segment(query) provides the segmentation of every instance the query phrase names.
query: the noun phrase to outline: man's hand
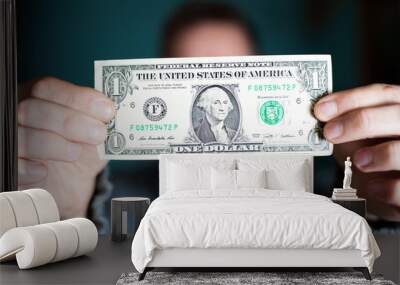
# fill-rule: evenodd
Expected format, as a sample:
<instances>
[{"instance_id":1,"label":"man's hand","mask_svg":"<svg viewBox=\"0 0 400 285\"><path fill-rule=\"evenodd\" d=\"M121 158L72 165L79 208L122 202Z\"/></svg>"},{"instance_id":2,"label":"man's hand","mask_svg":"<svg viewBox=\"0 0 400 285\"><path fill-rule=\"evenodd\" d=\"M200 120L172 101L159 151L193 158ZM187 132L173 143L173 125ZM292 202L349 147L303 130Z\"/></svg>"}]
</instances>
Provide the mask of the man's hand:
<instances>
[{"instance_id":1,"label":"man's hand","mask_svg":"<svg viewBox=\"0 0 400 285\"><path fill-rule=\"evenodd\" d=\"M382 218L396 221L400 221L400 92L400 86L381 84L375 84L367 86L334 93L322 98L316 105L314 109L316 117L322 121L327 122L324 128L324 136L331 142L335 144L334 154L338 163L342 165L346 156L352 156L354 163L358 169L354 173L352 186L358 189L360 194L368 199L368 207L371 212Z\"/></svg>"},{"instance_id":2,"label":"man's hand","mask_svg":"<svg viewBox=\"0 0 400 285\"><path fill-rule=\"evenodd\" d=\"M36 82L31 88L27 98L18 104L18 184L20 189L39 187L46 189L54 196L63 218L67 218L86 215L88 205L94 190L96 175L104 168L106 161L99 160L96 149L96 145L102 143L106 136L106 129L105 122L109 121L114 115L113 103L101 93L91 88L82 87L53 78L45 78Z\"/></svg>"}]
</instances>

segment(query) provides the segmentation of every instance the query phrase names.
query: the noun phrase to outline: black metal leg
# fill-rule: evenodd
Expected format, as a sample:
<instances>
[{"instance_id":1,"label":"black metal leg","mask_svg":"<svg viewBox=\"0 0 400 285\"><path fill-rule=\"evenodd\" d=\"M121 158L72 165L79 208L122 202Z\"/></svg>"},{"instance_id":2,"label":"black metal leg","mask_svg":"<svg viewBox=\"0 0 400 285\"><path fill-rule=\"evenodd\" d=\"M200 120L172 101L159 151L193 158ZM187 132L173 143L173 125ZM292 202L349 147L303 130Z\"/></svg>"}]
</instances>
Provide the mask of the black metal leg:
<instances>
[{"instance_id":1,"label":"black metal leg","mask_svg":"<svg viewBox=\"0 0 400 285\"><path fill-rule=\"evenodd\" d=\"M362 272L366 280L372 280L371 276L367 267L357 267L353 269L356 269L354 270L360 271Z\"/></svg>"},{"instance_id":2,"label":"black metal leg","mask_svg":"<svg viewBox=\"0 0 400 285\"><path fill-rule=\"evenodd\" d=\"M138 281L140 281L144 279L146 274L148 270L148 268L145 268L143 272L139 274Z\"/></svg>"},{"instance_id":3,"label":"black metal leg","mask_svg":"<svg viewBox=\"0 0 400 285\"><path fill-rule=\"evenodd\" d=\"M364 276L367 280L372 280L371 276L369 272L368 268L364 267L362 271L362 272Z\"/></svg>"}]
</instances>

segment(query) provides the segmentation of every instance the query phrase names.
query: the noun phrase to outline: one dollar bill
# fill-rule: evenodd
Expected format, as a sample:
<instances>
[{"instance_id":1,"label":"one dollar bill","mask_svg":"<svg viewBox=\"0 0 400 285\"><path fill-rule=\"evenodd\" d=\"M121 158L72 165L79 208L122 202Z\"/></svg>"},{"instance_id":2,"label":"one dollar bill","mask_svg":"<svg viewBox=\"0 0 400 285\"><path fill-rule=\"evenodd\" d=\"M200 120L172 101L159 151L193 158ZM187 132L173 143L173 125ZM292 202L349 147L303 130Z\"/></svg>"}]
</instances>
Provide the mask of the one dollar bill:
<instances>
[{"instance_id":1,"label":"one dollar bill","mask_svg":"<svg viewBox=\"0 0 400 285\"><path fill-rule=\"evenodd\" d=\"M262 56L141 59L95 61L95 88L113 100L116 110L116 117L107 125L108 133L104 144L99 146L100 156L105 159L158 159L159 154L176 153L217 153L250 152L298 153L310 155L331 155L333 146L322 137L322 125L312 114L313 105L318 99L332 91L332 78L331 57L327 55L292 55L288 56Z\"/></svg>"}]
</instances>

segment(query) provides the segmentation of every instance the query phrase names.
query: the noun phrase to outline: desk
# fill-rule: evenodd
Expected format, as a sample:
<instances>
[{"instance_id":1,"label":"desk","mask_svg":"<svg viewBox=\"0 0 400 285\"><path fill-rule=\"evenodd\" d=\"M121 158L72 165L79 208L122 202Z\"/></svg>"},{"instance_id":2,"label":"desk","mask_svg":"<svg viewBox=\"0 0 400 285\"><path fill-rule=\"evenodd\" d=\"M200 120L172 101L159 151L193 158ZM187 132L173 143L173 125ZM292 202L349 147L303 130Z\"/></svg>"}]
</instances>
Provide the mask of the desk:
<instances>
[{"instance_id":1,"label":"desk","mask_svg":"<svg viewBox=\"0 0 400 285\"><path fill-rule=\"evenodd\" d=\"M17 284L110 284L115 284L122 273L135 271L130 257L132 237L121 243L112 242L109 236L99 236L98 244L95 250L88 255L79 257L26 270L19 270L16 261L4 263L0 263L0 285Z\"/></svg>"}]
</instances>

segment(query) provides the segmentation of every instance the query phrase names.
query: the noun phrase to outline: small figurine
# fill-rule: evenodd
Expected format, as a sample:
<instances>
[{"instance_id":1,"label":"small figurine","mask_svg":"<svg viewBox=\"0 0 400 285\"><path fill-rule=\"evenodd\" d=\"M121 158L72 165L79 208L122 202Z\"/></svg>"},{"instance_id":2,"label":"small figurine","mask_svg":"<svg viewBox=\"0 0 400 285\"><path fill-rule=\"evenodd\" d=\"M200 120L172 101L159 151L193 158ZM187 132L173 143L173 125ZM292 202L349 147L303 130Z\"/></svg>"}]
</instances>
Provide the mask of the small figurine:
<instances>
[{"instance_id":1,"label":"small figurine","mask_svg":"<svg viewBox=\"0 0 400 285\"><path fill-rule=\"evenodd\" d=\"M343 188L334 188L334 190L332 195L332 199L337 200L346 200L357 199L357 190L351 187L352 173L352 168L351 170L352 163L350 157L347 157L346 161L344 163L345 166L344 173Z\"/></svg>"},{"instance_id":2,"label":"small figurine","mask_svg":"<svg viewBox=\"0 0 400 285\"><path fill-rule=\"evenodd\" d=\"M344 176L343 185L343 189L352 189L351 185L352 175L352 168L351 170L352 163L349 156L348 158L347 156L347 160L343 163L345 164Z\"/></svg>"}]
</instances>

